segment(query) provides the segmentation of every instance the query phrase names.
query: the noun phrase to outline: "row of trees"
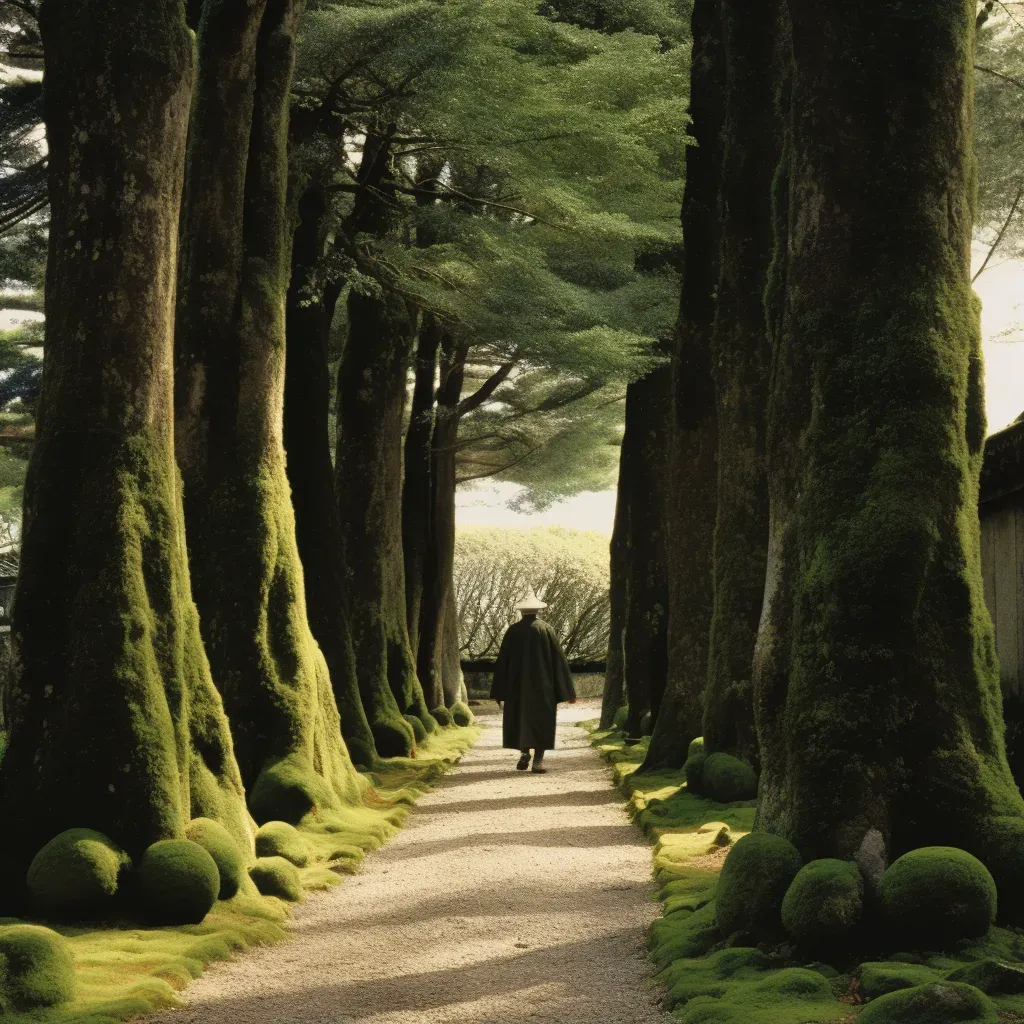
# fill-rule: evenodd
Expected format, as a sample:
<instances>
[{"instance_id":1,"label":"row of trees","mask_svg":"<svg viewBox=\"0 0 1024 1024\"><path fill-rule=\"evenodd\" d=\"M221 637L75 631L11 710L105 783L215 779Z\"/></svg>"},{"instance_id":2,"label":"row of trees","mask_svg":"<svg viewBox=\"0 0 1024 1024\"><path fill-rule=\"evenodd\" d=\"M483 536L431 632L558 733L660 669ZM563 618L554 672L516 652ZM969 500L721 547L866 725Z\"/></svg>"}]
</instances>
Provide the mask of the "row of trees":
<instances>
[{"instance_id":1,"label":"row of trees","mask_svg":"<svg viewBox=\"0 0 1024 1024\"><path fill-rule=\"evenodd\" d=\"M653 732L644 770L683 767L692 739L703 735L703 751L735 757L760 772L756 827L790 839L806 858L850 857L877 840L889 855L932 843L964 847L986 862L998 882L1012 879L1024 855L1024 803L1007 766L993 633L982 596L976 505L985 426L977 298L972 294L971 247L1007 253L1022 239L1020 166L1021 30L1010 9L991 3L824 5L791 0L752 7L732 0L695 0L689 149L682 218L685 250L681 306L668 369L660 368L629 387L612 560L612 639L603 715L605 724L628 702L627 732L638 736L644 712L652 712Z\"/></svg>"}]
</instances>

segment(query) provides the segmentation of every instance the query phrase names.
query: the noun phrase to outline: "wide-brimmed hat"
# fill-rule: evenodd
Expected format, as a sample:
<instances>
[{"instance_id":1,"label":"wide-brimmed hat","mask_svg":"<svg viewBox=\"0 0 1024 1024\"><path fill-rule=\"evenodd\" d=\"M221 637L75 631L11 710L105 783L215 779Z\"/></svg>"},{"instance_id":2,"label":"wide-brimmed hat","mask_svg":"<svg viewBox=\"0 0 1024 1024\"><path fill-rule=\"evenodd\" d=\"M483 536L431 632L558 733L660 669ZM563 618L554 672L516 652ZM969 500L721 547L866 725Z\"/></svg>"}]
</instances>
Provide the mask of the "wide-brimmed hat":
<instances>
[{"instance_id":1,"label":"wide-brimmed hat","mask_svg":"<svg viewBox=\"0 0 1024 1024\"><path fill-rule=\"evenodd\" d=\"M516 605L517 610L524 611L537 611L545 609L549 606L537 597L532 587L525 598Z\"/></svg>"}]
</instances>

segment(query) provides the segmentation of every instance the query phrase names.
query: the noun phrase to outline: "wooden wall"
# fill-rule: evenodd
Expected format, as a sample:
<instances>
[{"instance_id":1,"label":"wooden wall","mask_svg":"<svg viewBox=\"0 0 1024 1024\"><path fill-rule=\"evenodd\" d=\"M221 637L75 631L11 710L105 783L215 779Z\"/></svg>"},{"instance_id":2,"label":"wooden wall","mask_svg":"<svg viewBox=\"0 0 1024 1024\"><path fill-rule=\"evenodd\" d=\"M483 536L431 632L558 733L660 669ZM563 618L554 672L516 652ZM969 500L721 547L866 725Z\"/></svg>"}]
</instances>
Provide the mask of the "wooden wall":
<instances>
[{"instance_id":1,"label":"wooden wall","mask_svg":"<svg viewBox=\"0 0 1024 1024\"><path fill-rule=\"evenodd\" d=\"M1024 683L1024 501L1004 502L981 508L981 550L985 600L995 626L997 652L1004 696L1021 694Z\"/></svg>"}]
</instances>

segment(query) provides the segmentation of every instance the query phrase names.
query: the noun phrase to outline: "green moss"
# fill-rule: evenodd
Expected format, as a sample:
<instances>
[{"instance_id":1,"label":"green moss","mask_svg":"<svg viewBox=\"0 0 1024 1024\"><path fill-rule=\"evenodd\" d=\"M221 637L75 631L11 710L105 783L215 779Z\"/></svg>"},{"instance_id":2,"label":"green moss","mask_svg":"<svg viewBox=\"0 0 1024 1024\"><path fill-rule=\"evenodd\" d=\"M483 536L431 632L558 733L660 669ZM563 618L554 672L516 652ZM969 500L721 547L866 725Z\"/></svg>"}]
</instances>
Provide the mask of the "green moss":
<instances>
[{"instance_id":1,"label":"green moss","mask_svg":"<svg viewBox=\"0 0 1024 1024\"><path fill-rule=\"evenodd\" d=\"M430 713L438 724L439 726L446 727L455 724L451 711L448 708L440 706L430 710Z\"/></svg>"},{"instance_id":2,"label":"green moss","mask_svg":"<svg viewBox=\"0 0 1024 1024\"><path fill-rule=\"evenodd\" d=\"M120 875L130 864L129 857L104 835L89 829L78 828L65 831L52 839L34 856L28 871L26 881L35 905L47 915L65 918L101 912L117 892Z\"/></svg>"},{"instance_id":3,"label":"green moss","mask_svg":"<svg viewBox=\"0 0 1024 1024\"><path fill-rule=\"evenodd\" d=\"M712 753L703 762L702 778L701 785L706 796L723 803L752 799L757 796L757 775L749 765L737 758L725 753Z\"/></svg>"},{"instance_id":4,"label":"green moss","mask_svg":"<svg viewBox=\"0 0 1024 1024\"><path fill-rule=\"evenodd\" d=\"M783 838L767 833L754 832L739 840L730 851L722 868L716 900L719 925L724 934L743 932L758 935L776 933L781 926L781 905L788 888L801 868L801 857L795 847Z\"/></svg>"},{"instance_id":5,"label":"green moss","mask_svg":"<svg viewBox=\"0 0 1024 1024\"><path fill-rule=\"evenodd\" d=\"M237 843L224 826L217 822L207 818L197 818L192 820L186 828L186 838L199 845L211 855L217 867L220 879L219 899L229 899L237 893L245 877L245 869L242 854Z\"/></svg>"},{"instance_id":6,"label":"green moss","mask_svg":"<svg viewBox=\"0 0 1024 1024\"><path fill-rule=\"evenodd\" d=\"M202 921L216 902L221 883L219 871L213 857L201 845L186 839L173 839L155 842L145 852L134 875L135 890L144 913L148 920L158 924L196 924Z\"/></svg>"},{"instance_id":7,"label":"green moss","mask_svg":"<svg viewBox=\"0 0 1024 1024\"><path fill-rule=\"evenodd\" d=\"M860 923L864 907L864 883L857 865L852 862L830 859L811 861L800 869L787 891L781 907L782 923L786 930L801 943L830 946L848 939Z\"/></svg>"},{"instance_id":8,"label":"green moss","mask_svg":"<svg viewBox=\"0 0 1024 1024\"><path fill-rule=\"evenodd\" d=\"M258 825L275 819L295 824L314 808L331 806L336 802L326 781L315 773L304 757L295 754L269 762L259 775L249 799L249 807Z\"/></svg>"},{"instance_id":9,"label":"green moss","mask_svg":"<svg viewBox=\"0 0 1024 1024\"><path fill-rule=\"evenodd\" d=\"M616 730L620 730L624 729L628 718L629 711L628 706L624 705L618 709L614 716L613 722L613 726Z\"/></svg>"},{"instance_id":10,"label":"green moss","mask_svg":"<svg viewBox=\"0 0 1024 1024\"><path fill-rule=\"evenodd\" d=\"M412 729L417 744L424 742L428 736L427 731L419 717L412 714L406 714L402 716Z\"/></svg>"},{"instance_id":11,"label":"green moss","mask_svg":"<svg viewBox=\"0 0 1024 1024\"><path fill-rule=\"evenodd\" d=\"M249 870L250 877L262 895L275 896L291 902L299 902L303 897L303 890L301 878L298 868L284 857L275 856L259 859Z\"/></svg>"},{"instance_id":12,"label":"green moss","mask_svg":"<svg viewBox=\"0 0 1024 1024\"><path fill-rule=\"evenodd\" d=\"M702 956L722 940L723 936L718 926L715 902L713 899L705 905L692 913L682 911L675 915L657 920L652 925L648 935L648 946L654 961L661 970L680 959Z\"/></svg>"},{"instance_id":13,"label":"green moss","mask_svg":"<svg viewBox=\"0 0 1024 1024\"><path fill-rule=\"evenodd\" d=\"M973 1024L996 1024L998 1017L996 1007L986 995L972 986L960 983L940 982L899 990L871 1001L858 1016L858 1024L952 1024L956 1022L969 1022Z\"/></svg>"},{"instance_id":14,"label":"green moss","mask_svg":"<svg viewBox=\"0 0 1024 1024\"><path fill-rule=\"evenodd\" d=\"M461 701L458 701L449 708L454 722L457 726L464 727L472 725L474 718L473 714L468 705Z\"/></svg>"},{"instance_id":15,"label":"green moss","mask_svg":"<svg viewBox=\"0 0 1024 1024\"><path fill-rule=\"evenodd\" d=\"M298 867L305 867L309 860L309 846L305 838L296 828L284 821L271 821L264 824L256 833L255 846L257 856L261 858L282 857Z\"/></svg>"},{"instance_id":16,"label":"green moss","mask_svg":"<svg viewBox=\"0 0 1024 1024\"><path fill-rule=\"evenodd\" d=\"M881 908L898 939L906 939L919 948L939 948L962 939L979 937L985 934L996 918L996 887L991 875L981 862L963 850L950 847L926 847L911 851L896 860L884 873L879 886L879 897Z\"/></svg>"},{"instance_id":17,"label":"green moss","mask_svg":"<svg viewBox=\"0 0 1024 1024\"><path fill-rule=\"evenodd\" d=\"M695 795L702 795L704 791L704 769L706 758L702 751L688 756L682 768L682 772L688 791Z\"/></svg>"},{"instance_id":18,"label":"green moss","mask_svg":"<svg viewBox=\"0 0 1024 1024\"><path fill-rule=\"evenodd\" d=\"M989 959L984 959L952 970L946 976L947 981L962 982L973 986L989 995L1017 995L1024 994L1024 965Z\"/></svg>"},{"instance_id":19,"label":"green moss","mask_svg":"<svg viewBox=\"0 0 1024 1024\"><path fill-rule=\"evenodd\" d=\"M927 965L895 961L867 962L860 965L857 972L861 992L865 998L872 999L903 989L915 987L942 980L942 974Z\"/></svg>"},{"instance_id":20,"label":"green moss","mask_svg":"<svg viewBox=\"0 0 1024 1024\"><path fill-rule=\"evenodd\" d=\"M19 924L0 928L0 1015L66 1003L74 999L77 990L73 959L68 943L55 931L34 925Z\"/></svg>"}]
</instances>

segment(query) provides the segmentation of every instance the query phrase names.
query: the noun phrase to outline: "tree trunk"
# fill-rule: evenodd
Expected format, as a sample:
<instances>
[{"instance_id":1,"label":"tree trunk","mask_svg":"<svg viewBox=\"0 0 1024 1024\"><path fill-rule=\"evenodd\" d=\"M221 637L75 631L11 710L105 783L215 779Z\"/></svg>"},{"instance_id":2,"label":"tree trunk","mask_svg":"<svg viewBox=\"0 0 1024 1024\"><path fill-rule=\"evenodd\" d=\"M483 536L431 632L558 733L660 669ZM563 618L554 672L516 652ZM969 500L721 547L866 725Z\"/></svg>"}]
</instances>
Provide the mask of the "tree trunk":
<instances>
[{"instance_id":1,"label":"tree trunk","mask_svg":"<svg viewBox=\"0 0 1024 1024\"><path fill-rule=\"evenodd\" d=\"M283 449L284 311L289 262L286 216L288 99L293 65L297 5L288 0L213 1L205 5L198 35L200 83L192 117L178 315L177 450L185 481L185 501L197 601L213 672L225 701L251 809L257 820L297 820L314 808L336 814L362 796L366 784L353 769L344 741L326 664L309 628Z\"/></svg>"},{"instance_id":2,"label":"tree trunk","mask_svg":"<svg viewBox=\"0 0 1024 1024\"><path fill-rule=\"evenodd\" d=\"M401 520L402 432L407 370L412 343L412 327L405 303L393 295L370 297L351 291L348 299L349 335L338 373L337 398L338 435L335 472L336 490L343 530L343 550L352 615L353 641L363 703L376 735L403 725L401 715L416 717L426 730L437 726L425 703L408 637Z\"/></svg>"},{"instance_id":3,"label":"tree trunk","mask_svg":"<svg viewBox=\"0 0 1024 1024\"><path fill-rule=\"evenodd\" d=\"M628 707L626 731L628 737L640 737L643 717L650 710L652 721L656 721L666 684L668 587L664 529L665 489L663 454L666 449L670 424L671 367L665 364L628 386L621 462L628 467L624 478L629 492L625 549L626 589L622 651L624 684Z\"/></svg>"},{"instance_id":4,"label":"tree trunk","mask_svg":"<svg viewBox=\"0 0 1024 1024\"><path fill-rule=\"evenodd\" d=\"M135 858L153 841L181 835L192 815L222 820L247 852L252 850L250 823L221 701L213 686L191 595L180 493L173 448L173 300L178 224L193 73L193 46L178 0L89 4L67 0L46 0L40 17L47 65L45 99L52 217L46 291L47 355L36 437L26 486L24 539L12 630L21 668L13 684L9 744L0 769L0 805L5 826L1 866L5 902L18 900L28 860L54 835L70 827L89 827L105 833Z\"/></svg>"},{"instance_id":5,"label":"tree trunk","mask_svg":"<svg viewBox=\"0 0 1024 1024\"><path fill-rule=\"evenodd\" d=\"M454 581L448 590L444 625L442 674L445 706L450 708L455 704L460 703L467 704L468 694L461 667L461 649L458 628L458 614Z\"/></svg>"},{"instance_id":6,"label":"tree trunk","mask_svg":"<svg viewBox=\"0 0 1024 1024\"><path fill-rule=\"evenodd\" d=\"M425 565L431 542L432 527L431 478L431 442L434 426L435 378L442 331L435 317L426 313L421 324L417 342L414 386L409 420L404 449L404 484L402 494L402 536L405 570L406 602L406 617L411 649L416 652L419 648L419 626L424 595Z\"/></svg>"},{"instance_id":7,"label":"tree trunk","mask_svg":"<svg viewBox=\"0 0 1024 1024\"><path fill-rule=\"evenodd\" d=\"M355 764L373 766L376 754L373 734L361 701L351 638L342 547L341 524L335 499L328 426L330 401L329 344L331 324L341 285L330 281L320 294L310 294L327 240L329 217L328 197L321 186L311 184L298 202L299 221L293 239L291 280L287 296L284 419L284 440L296 527L296 538L302 564L309 625L326 661L341 720L342 733Z\"/></svg>"},{"instance_id":8,"label":"tree trunk","mask_svg":"<svg viewBox=\"0 0 1024 1024\"><path fill-rule=\"evenodd\" d=\"M782 132L775 106L773 52L764 42L776 36L778 13L775 3L760 4L753 10L738 0L721 0L722 36L726 71L721 193L721 270L713 344L714 370L717 399L718 452L717 509L713 562L713 605L703 723L704 751L726 751L755 767L759 766L751 680L753 652L762 606L767 555L768 507L765 455L765 418L771 348L767 332L763 294L774 246L771 197Z\"/></svg>"},{"instance_id":9,"label":"tree trunk","mask_svg":"<svg viewBox=\"0 0 1024 1024\"><path fill-rule=\"evenodd\" d=\"M719 192L724 111L724 56L722 51L719 0L696 0L692 19L693 53L691 64L690 133L696 144L687 150L687 176L682 215L684 258L680 319L672 358L674 426L670 454L667 512L667 562L669 573L668 655L669 670L666 692L643 767L647 770L682 767L690 741L700 734L704 691L706 686L712 599L712 555L717 496L716 472L717 431L714 384L711 371L711 347L719 257Z\"/></svg>"},{"instance_id":10,"label":"tree trunk","mask_svg":"<svg viewBox=\"0 0 1024 1024\"><path fill-rule=\"evenodd\" d=\"M985 429L977 300L969 287L974 163L971 149L973 2L830 5L790 0L793 37L788 227L777 242L785 260L785 307L772 370L768 444L771 526L765 607L755 658L755 685L763 766L757 826L790 838L806 857L850 857L870 829L880 832L890 855L932 844L961 846L981 856L995 874L1004 911L1021 868L1024 805L1007 767L993 636L982 595L976 503Z\"/></svg>"}]
</instances>

